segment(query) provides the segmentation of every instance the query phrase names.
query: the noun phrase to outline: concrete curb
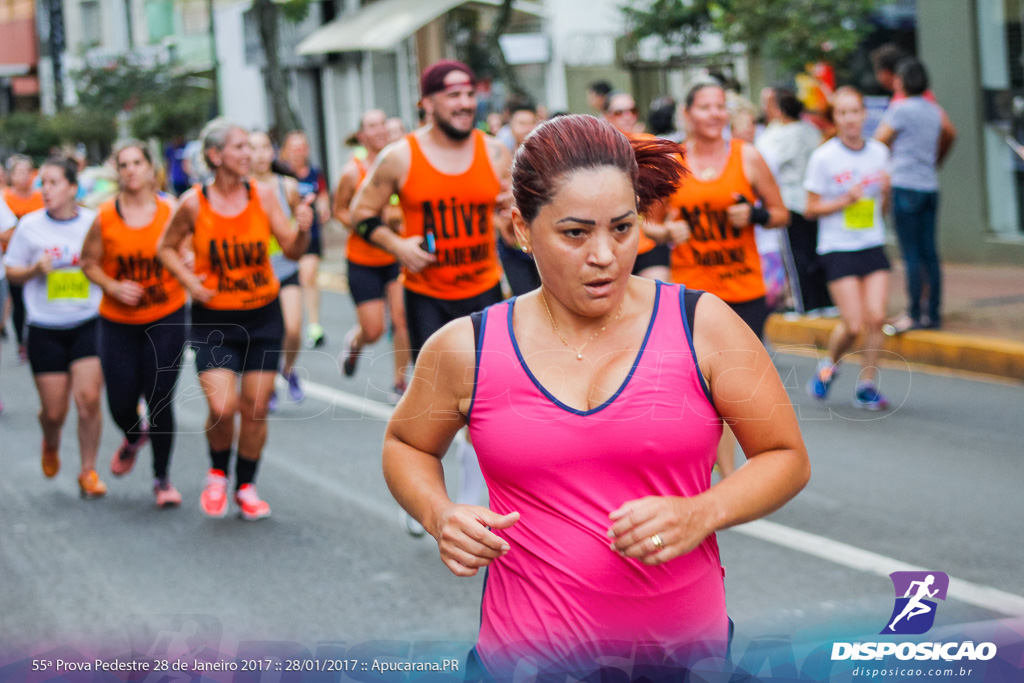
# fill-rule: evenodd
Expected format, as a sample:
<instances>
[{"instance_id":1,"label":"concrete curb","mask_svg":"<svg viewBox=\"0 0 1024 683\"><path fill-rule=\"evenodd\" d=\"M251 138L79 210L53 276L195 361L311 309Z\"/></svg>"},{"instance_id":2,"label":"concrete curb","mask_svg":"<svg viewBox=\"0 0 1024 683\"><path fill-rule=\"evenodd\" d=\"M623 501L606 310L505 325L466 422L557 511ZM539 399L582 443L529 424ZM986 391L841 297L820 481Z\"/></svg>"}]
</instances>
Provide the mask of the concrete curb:
<instances>
[{"instance_id":1,"label":"concrete curb","mask_svg":"<svg viewBox=\"0 0 1024 683\"><path fill-rule=\"evenodd\" d=\"M885 351L911 362L971 372L1024 382L1024 343L940 331L920 330L886 338ZM826 348L829 336L838 321L834 319L808 319L786 320L782 314L772 314L766 325L766 335L775 346L794 345L812 346L822 349Z\"/></svg>"}]
</instances>

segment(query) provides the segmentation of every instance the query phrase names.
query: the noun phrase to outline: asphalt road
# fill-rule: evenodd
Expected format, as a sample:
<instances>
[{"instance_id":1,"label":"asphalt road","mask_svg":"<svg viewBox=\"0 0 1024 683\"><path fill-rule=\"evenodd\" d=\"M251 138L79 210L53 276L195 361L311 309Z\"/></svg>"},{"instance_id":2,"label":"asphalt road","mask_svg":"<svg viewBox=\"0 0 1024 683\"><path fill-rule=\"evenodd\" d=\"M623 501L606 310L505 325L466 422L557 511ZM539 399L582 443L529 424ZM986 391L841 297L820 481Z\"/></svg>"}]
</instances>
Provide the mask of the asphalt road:
<instances>
[{"instance_id":1,"label":"asphalt road","mask_svg":"<svg viewBox=\"0 0 1024 683\"><path fill-rule=\"evenodd\" d=\"M458 579L444 569L431 538L413 539L406 534L380 472L380 453L390 361L384 351L365 357L354 380L340 378L334 357L355 312L346 294L324 293L326 348L300 356L300 367L317 386L302 404L285 403L273 418L259 478L260 493L273 507L273 517L258 523L203 518L196 504L209 463L202 431L206 410L191 367L184 369L178 389L179 436L170 472L186 503L178 510L158 510L153 506L147 450L132 473L119 481L103 471L120 438L109 418L104 426L100 473L111 488L105 500L81 501L76 493L77 453L72 416L61 451L63 469L55 481L44 480L39 467L38 401L27 366L18 366L11 341L0 352L0 392L6 405L0 430L0 680L5 679L3 664L43 653L86 653L97 656L175 652L238 655L254 648L306 656L384 647L384 640L461 655L477 634L482 578ZM815 361L782 349L775 360L800 417L814 472L808 488L764 525L719 533L730 615L736 623L739 652L750 639L879 632L893 607L893 585L885 575L906 564L947 573L970 584L942 605L935 622L940 628L1024 614L1024 550L1020 541L1024 471L1024 391L1020 386L939 375L894 364L883 371L882 388L899 407L884 414L866 414L850 406L856 372L840 377L827 404L813 403L802 390ZM352 408L364 400L374 401L365 412ZM446 476L454 483L454 458Z\"/></svg>"}]
</instances>

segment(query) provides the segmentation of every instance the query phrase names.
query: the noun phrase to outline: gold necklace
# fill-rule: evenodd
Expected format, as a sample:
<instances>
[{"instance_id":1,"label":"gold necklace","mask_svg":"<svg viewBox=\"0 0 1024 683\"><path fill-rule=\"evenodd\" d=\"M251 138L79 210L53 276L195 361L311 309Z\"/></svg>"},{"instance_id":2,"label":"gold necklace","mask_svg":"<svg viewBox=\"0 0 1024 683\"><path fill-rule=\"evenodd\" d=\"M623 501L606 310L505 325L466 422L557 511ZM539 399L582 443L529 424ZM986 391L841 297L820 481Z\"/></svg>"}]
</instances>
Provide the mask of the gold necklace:
<instances>
[{"instance_id":1,"label":"gold necklace","mask_svg":"<svg viewBox=\"0 0 1024 683\"><path fill-rule=\"evenodd\" d=\"M548 314L554 330L563 345L572 350L575 351L577 360L584 360L583 351L587 345L607 328L608 324L617 320L621 315L625 301L625 295L616 316L610 320L596 332L581 346L577 348L569 344L565 338L563 337L558 329L546 300L542 287L540 293L544 306Z\"/></svg>"}]
</instances>

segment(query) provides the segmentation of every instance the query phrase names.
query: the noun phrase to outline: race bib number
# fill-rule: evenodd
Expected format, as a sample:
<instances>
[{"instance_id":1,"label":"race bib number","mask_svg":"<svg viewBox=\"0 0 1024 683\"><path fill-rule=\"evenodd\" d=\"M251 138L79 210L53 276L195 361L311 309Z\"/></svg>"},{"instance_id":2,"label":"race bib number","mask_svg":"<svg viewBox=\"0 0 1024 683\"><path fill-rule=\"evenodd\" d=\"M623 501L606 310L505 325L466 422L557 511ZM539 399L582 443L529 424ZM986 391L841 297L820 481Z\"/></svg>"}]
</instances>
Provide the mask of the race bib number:
<instances>
[{"instance_id":1,"label":"race bib number","mask_svg":"<svg viewBox=\"0 0 1024 683\"><path fill-rule=\"evenodd\" d=\"M51 301L84 300L89 298L89 281L80 269L54 270L47 275L47 298Z\"/></svg>"},{"instance_id":2,"label":"race bib number","mask_svg":"<svg viewBox=\"0 0 1024 683\"><path fill-rule=\"evenodd\" d=\"M283 250L280 245L276 237L272 235L269 242L269 250L270 256L277 256L283 254Z\"/></svg>"},{"instance_id":3,"label":"race bib number","mask_svg":"<svg viewBox=\"0 0 1024 683\"><path fill-rule=\"evenodd\" d=\"M845 228L849 230L865 230L874 227L875 199L863 198L855 203L845 208L843 212L844 216Z\"/></svg>"}]
</instances>

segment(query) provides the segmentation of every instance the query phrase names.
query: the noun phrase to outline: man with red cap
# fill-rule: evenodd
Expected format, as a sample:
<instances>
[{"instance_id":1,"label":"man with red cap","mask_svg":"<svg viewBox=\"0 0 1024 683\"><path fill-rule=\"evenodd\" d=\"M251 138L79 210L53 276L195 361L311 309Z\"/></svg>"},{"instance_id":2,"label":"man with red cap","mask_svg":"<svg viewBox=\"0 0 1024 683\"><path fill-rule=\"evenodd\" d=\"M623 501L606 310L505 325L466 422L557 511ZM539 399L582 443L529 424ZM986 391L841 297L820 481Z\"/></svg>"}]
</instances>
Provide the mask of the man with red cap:
<instances>
[{"instance_id":1,"label":"man with red cap","mask_svg":"<svg viewBox=\"0 0 1024 683\"><path fill-rule=\"evenodd\" d=\"M500 266L496 244L496 230L508 235L510 244L515 242L511 229L509 188L511 156L505 145L475 129L477 112L476 79L471 69L459 61L443 60L425 69L421 76L421 105L426 111L429 123L384 149L351 203L351 220L358 235L395 256L401 266L410 343L414 361L429 336L449 322L501 301ZM404 236L392 231L380 217L393 194L399 197L405 221ZM463 496L470 498L483 492L478 466L463 478ZM472 450L465 442L459 448L460 460ZM410 533L422 534L422 528L409 527ZM342 354L359 352L346 349Z\"/></svg>"},{"instance_id":2,"label":"man with red cap","mask_svg":"<svg viewBox=\"0 0 1024 683\"><path fill-rule=\"evenodd\" d=\"M428 337L448 322L500 301L500 264L496 251L495 230L510 231L507 203L511 156L500 142L475 129L477 107L475 75L467 65L446 59L427 68L421 75L422 104L431 122L383 150L351 204L351 218L357 234L394 255L402 266L410 339L414 359ZM380 217L393 193L398 195L405 218L405 236L388 229Z\"/></svg>"}]
</instances>

